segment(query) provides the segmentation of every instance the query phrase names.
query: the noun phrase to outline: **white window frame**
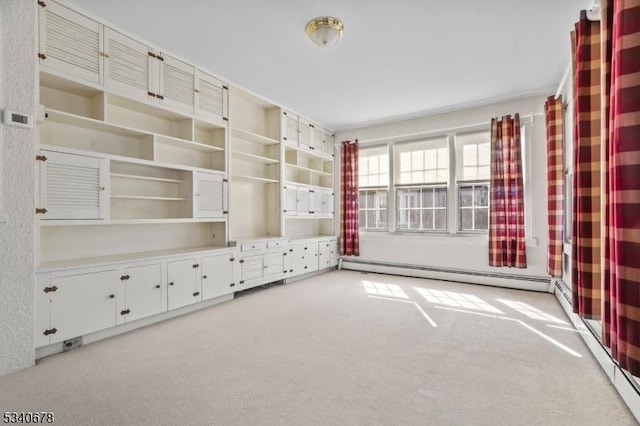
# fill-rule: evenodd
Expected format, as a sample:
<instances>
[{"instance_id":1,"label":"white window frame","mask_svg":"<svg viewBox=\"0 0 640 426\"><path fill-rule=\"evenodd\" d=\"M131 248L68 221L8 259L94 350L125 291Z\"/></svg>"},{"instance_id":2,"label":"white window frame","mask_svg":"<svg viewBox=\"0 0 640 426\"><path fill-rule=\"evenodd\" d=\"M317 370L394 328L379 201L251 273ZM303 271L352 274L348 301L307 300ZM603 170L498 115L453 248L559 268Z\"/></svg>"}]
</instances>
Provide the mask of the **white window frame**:
<instances>
[{"instance_id":1,"label":"white window frame","mask_svg":"<svg viewBox=\"0 0 640 426\"><path fill-rule=\"evenodd\" d=\"M401 210L409 211L410 210L418 210L420 213L424 210L432 210L434 214L432 221L432 225L435 224L435 210L445 210L445 229L422 228L422 214L420 214L420 228L397 228L397 232L424 233L448 233L449 226L448 219L449 189L447 184L415 184L413 185L399 185L394 187L394 191L396 199L396 207L395 211L396 221L396 227L399 220L398 216L399 216ZM420 206L412 208L399 208L397 205L398 190L404 190L407 189L420 191L423 189L431 189L434 196L434 204L430 207L424 207L422 201L422 195L420 198ZM435 207L435 190L441 188L446 189L447 199L444 207Z\"/></svg>"},{"instance_id":2,"label":"white window frame","mask_svg":"<svg viewBox=\"0 0 640 426\"><path fill-rule=\"evenodd\" d=\"M361 222L358 223L360 231L373 232L387 232L389 228L389 192L388 187L364 187L359 189L358 197L361 197L362 192L369 192L386 191L387 195L387 209L381 209L375 205L373 208L369 208L368 206L363 208L359 202L358 209L358 214L359 216L361 211L369 212L370 211L375 211L376 223L380 222L379 221L380 211L386 210L387 214L387 225L385 228L371 227L362 226ZM366 218L366 212L365 215Z\"/></svg>"},{"instance_id":3,"label":"white window frame","mask_svg":"<svg viewBox=\"0 0 640 426\"><path fill-rule=\"evenodd\" d=\"M474 211L478 207L483 208L486 206L475 206L475 187L480 186L487 186L488 194L486 209L489 214L490 204L491 206L491 190L490 181L486 180L477 180L473 181L464 181L458 182L456 190L458 195L456 202L458 207L458 223L457 227L459 233L482 234L487 234L490 223L490 217L488 213L488 220L487 229L476 229L475 224L475 211L472 216L473 229L462 229L462 219L461 210L470 210ZM473 187L472 203L471 206L462 206L460 202L461 188L464 187Z\"/></svg>"}]
</instances>

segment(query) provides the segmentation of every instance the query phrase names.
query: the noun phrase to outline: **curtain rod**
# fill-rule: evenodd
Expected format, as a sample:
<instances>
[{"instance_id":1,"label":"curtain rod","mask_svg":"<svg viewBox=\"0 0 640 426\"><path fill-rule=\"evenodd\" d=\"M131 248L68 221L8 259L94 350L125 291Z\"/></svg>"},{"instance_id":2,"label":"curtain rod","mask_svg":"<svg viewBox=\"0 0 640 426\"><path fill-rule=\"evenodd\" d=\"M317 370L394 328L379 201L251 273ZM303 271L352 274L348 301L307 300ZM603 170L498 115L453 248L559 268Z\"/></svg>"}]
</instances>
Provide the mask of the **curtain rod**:
<instances>
[{"instance_id":1,"label":"curtain rod","mask_svg":"<svg viewBox=\"0 0 640 426\"><path fill-rule=\"evenodd\" d=\"M569 64L563 76L556 92L553 98L557 100L560 96L563 89L571 72L572 68L572 64Z\"/></svg>"},{"instance_id":2,"label":"curtain rod","mask_svg":"<svg viewBox=\"0 0 640 426\"><path fill-rule=\"evenodd\" d=\"M460 126L426 131L420 132L416 131L416 132L399 135L390 136L378 138L362 139L358 139L359 144L364 144L380 142L388 142L396 140L398 141L412 139L432 135L439 135L456 132L462 130L472 130L483 126L488 128L490 124L490 120L485 122ZM520 114L520 123L533 123L534 117L543 116L545 113L541 112L537 113Z\"/></svg>"}]
</instances>

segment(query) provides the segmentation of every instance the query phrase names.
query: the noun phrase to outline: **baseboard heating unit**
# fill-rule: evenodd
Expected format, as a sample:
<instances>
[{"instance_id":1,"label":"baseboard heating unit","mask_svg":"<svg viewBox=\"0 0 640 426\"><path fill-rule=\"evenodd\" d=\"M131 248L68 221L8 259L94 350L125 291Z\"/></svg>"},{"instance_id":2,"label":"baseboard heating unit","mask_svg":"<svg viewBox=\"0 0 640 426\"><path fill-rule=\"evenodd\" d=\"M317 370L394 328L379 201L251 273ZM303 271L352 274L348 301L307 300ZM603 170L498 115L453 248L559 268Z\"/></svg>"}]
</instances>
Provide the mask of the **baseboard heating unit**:
<instances>
[{"instance_id":1,"label":"baseboard heating unit","mask_svg":"<svg viewBox=\"0 0 640 426\"><path fill-rule=\"evenodd\" d=\"M341 269L395 275L451 281L534 291L553 293L553 281L548 277L542 277L502 273L484 272L460 269L443 268L419 265L391 263L342 258L341 263Z\"/></svg>"}]
</instances>

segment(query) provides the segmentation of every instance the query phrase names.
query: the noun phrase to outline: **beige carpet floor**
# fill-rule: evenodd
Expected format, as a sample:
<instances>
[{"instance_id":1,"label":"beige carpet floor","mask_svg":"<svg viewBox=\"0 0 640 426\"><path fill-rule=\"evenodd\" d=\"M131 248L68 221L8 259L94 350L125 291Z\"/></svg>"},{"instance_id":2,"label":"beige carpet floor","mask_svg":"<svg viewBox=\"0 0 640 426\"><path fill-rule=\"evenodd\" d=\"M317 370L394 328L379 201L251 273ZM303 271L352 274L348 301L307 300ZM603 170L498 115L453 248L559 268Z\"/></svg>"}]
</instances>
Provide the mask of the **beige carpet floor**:
<instances>
[{"instance_id":1,"label":"beige carpet floor","mask_svg":"<svg viewBox=\"0 0 640 426\"><path fill-rule=\"evenodd\" d=\"M245 294L233 301L38 361L35 367L0 379L0 411L54 411L57 424L71 425L453 425L632 425L636 422L602 372L552 295L455 283L345 271L337 271L294 283Z\"/></svg>"}]
</instances>

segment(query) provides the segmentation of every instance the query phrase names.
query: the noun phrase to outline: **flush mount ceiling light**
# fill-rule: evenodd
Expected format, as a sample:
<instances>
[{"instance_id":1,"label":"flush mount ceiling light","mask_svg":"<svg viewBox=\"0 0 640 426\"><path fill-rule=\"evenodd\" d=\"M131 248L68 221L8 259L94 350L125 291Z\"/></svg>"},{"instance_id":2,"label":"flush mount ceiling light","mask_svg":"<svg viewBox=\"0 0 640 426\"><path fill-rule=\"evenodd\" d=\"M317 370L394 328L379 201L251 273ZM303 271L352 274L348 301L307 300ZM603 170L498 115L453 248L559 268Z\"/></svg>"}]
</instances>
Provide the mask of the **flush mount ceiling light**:
<instances>
[{"instance_id":1,"label":"flush mount ceiling light","mask_svg":"<svg viewBox=\"0 0 640 426\"><path fill-rule=\"evenodd\" d=\"M339 42L342 37L344 30L344 26L341 20L337 18L329 16L324 16L315 18L309 21L306 26L306 32L308 36L313 42L319 46L332 46Z\"/></svg>"}]
</instances>

